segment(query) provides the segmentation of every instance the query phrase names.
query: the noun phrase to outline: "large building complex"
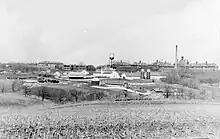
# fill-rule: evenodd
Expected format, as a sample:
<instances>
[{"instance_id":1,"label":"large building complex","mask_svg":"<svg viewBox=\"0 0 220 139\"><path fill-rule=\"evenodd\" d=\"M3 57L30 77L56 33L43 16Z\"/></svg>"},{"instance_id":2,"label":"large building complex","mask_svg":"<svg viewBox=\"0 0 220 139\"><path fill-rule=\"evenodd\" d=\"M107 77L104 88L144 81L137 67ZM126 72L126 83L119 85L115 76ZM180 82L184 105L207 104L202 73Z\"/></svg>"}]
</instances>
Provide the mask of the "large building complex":
<instances>
[{"instance_id":1,"label":"large building complex","mask_svg":"<svg viewBox=\"0 0 220 139\"><path fill-rule=\"evenodd\" d=\"M149 69L152 71L157 71L161 69L166 69L183 68L193 69L202 70L208 70L217 71L218 69L218 65L214 63L208 63L207 61L203 63L195 62L196 63L191 63L186 59L182 56L180 60L176 59L174 63L164 61L160 61L158 60L150 64L148 64L140 62L136 62L132 63L132 64L121 61L114 61L113 64L113 68L117 69L116 70L116 71L123 72L134 72L139 71L142 69L146 70ZM177 66L176 64L177 62Z\"/></svg>"}]
</instances>

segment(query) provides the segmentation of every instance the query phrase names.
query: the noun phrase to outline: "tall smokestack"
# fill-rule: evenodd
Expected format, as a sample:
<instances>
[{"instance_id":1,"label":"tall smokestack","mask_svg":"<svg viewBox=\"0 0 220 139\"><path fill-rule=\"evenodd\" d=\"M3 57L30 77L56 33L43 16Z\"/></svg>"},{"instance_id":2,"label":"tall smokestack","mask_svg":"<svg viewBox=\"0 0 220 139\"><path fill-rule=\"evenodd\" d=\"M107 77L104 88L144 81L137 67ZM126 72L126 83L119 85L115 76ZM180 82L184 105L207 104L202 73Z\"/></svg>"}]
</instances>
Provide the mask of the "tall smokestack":
<instances>
[{"instance_id":1,"label":"tall smokestack","mask_svg":"<svg viewBox=\"0 0 220 139\"><path fill-rule=\"evenodd\" d=\"M178 46L176 44L175 57L175 68L176 70L178 66L178 62L177 58L178 54L177 56L178 48Z\"/></svg>"}]
</instances>

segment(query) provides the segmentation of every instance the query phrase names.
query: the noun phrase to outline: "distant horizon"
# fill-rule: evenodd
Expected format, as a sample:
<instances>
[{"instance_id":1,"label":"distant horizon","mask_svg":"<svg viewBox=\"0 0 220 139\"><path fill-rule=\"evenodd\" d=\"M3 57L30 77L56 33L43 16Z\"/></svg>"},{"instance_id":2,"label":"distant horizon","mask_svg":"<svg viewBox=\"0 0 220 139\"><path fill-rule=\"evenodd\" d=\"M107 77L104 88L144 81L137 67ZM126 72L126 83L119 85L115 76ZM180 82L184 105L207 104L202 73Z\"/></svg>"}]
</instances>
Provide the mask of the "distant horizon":
<instances>
[{"instance_id":1,"label":"distant horizon","mask_svg":"<svg viewBox=\"0 0 220 139\"><path fill-rule=\"evenodd\" d=\"M59 0L39 0L35 1L25 0L2 0L0 3L0 47L1 51L0 60L2 62L17 61L28 62L32 61L59 60L65 63L78 63L82 61L96 65L108 62L108 55L113 51L118 59L136 61L142 60L148 62L163 59L175 63L175 46L179 45L178 54L179 57L183 55L192 62L198 61L203 62L207 61L220 65L220 57L219 53L220 49L220 15L220 1L218 0L141 0L137 1L131 0L83 0L79 1L67 0L63 1Z\"/></svg>"},{"instance_id":2,"label":"distant horizon","mask_svg":"<svg viewBox=\"0 0 220 139\"><path fill-rule=\"evenodd\" d=\"M77 63L66 63L60 60L51 60L53 61L47 60L44 60L40 61L34 61L36 62L32 61L28 62L29 61L21 62L23 61L17 62L19 61L15 62L16 61L12 62L14 61L8 62L0 62L0 64L20 63L28 64L29 63L33 63L48 62L57 62L69 65L72 64L80 64L80 62L83 62L83 64L88 65L96 65L94 66L103 65L109 65L108 61L105 63L99 64L85 63L82 61L81 61ZM141 61L142 63L151 64L156 62L157 60L150 62L146 62L141 60L137 61L122 60L123 63L124 62L128 62L132 64L132 63ZM164 60L162 61L158 59L159 62L163 62L167 61L166 62L171 64L175 64L175 62L171 62ZM207 61L209 65L210 64L217 64L215 65L220 66L216 63ZM199 64L204 64L206 61L205 62L197 61ZM194 64L196 63L196 61L194 62L190 62L189 60L189 63ZM120 62L121 60L112 60L115 61ZM178 60L179 62L179 59Z\"/></svg>"}]
</instances>

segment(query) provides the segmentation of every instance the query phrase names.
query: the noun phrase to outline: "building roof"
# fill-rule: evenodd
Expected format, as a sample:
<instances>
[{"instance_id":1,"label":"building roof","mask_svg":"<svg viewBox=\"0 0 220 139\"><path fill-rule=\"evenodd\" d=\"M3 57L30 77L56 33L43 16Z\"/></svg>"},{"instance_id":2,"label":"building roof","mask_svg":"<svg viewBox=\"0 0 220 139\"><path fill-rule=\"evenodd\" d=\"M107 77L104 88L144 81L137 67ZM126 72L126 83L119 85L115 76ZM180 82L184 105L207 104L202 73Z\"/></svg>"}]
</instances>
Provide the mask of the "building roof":
<instances>
[{"instance_id":1,"label":"building roof","mask_svg":"<svg viewBox=\"0 0 220 139\"><path fill-rule=\"evenodd\" d=\"M105 73L109 73L110 74L114 71L116 71L114 69L110 68L105 68L101 69L97 69L95 73L102 73L100 72Z\"/></svg>"},{"instance_id":2,"label":"building roof","mask_svg":"<svg viewBox=\"0 0 220 139\"><path fill-rule=\"evenodd\" d=\"M68 75L71 76L81 76L88 75L90 73L88 72L84 70L85 71L79 72L69 72Z\"/></svg>"},{"instance_id":3,"label":"building roof","mask_svg":"<svg viewBox=\"0 0 220 139\"><path fill-rule=\"evenodd\" d=\"M125 77L140 77L141 76L141 72L135 72L133 73L123 73L127 76ZM165 76L165 73L159 72L151 72L150 75L153 76Z\"/></svg>"},{"instance_id":4,"label":"building roof","mask_svg":"<svg viewBox=\"0 0 220 139\"><path fill-rule=\"evenodd\" d=\"M187 66L202 67L200 66L205 67L217 67L217 64L213 63L191 63Z\"/></svg>"},{"instance_id":5,"label":"building roof","mask_svg":"<svg viewBox=\"0 0 220 139\"><path fill-rule=\"evenodd\" d=\"M49 61L44 61L37 63L40 64L63 64L61 65L65 64L61 62Z\"/></svg>"}]
</instances>

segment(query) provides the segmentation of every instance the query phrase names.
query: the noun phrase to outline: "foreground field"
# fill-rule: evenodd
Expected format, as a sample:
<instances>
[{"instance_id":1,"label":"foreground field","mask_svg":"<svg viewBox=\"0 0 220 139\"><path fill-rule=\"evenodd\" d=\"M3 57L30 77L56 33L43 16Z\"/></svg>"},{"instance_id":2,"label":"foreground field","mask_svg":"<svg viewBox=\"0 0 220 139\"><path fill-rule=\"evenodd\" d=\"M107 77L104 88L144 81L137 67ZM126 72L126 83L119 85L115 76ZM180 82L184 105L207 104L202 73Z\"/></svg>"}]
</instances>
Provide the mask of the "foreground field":
<instances>
[{"instance_id":1,"label":"foreground field","mask_svg":"<svg viewBox=\"0 0 220 139\"><path fill-rule=\"evenodd\" d=\"M2 116L0 124L5 128L1 130L1 135L7 138L80 138L151 138L165 139L176 138L205 137L214 138L220 138L218 133L220 128L220 121L212 117L212 112L207 110L211 109L214 111L218 110L220 106L216 105L198 105L182 104L146 105L120 105L116 104L108 105L102 105L94 105L69 107L52 110L49 109L42 111L35 115L27 117L20 115ZM206 107L206 111L200 107ZM218 118L219 114L214 116Z\"/></svg>"}]
</instances>

